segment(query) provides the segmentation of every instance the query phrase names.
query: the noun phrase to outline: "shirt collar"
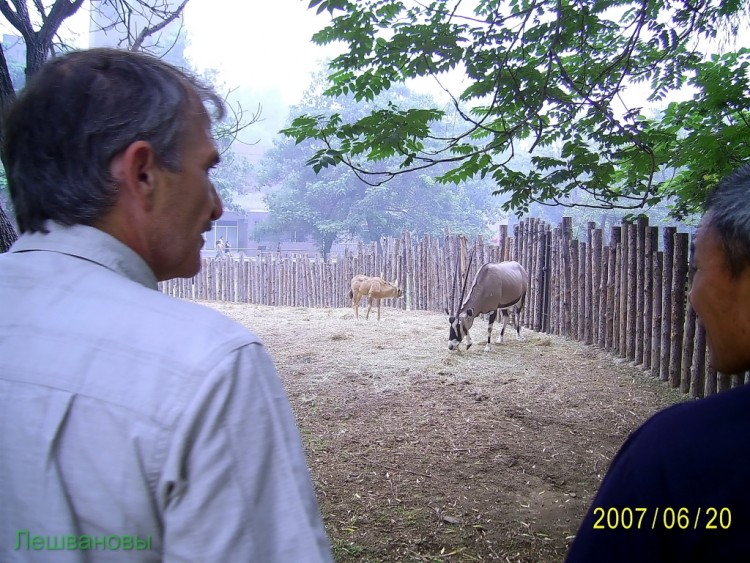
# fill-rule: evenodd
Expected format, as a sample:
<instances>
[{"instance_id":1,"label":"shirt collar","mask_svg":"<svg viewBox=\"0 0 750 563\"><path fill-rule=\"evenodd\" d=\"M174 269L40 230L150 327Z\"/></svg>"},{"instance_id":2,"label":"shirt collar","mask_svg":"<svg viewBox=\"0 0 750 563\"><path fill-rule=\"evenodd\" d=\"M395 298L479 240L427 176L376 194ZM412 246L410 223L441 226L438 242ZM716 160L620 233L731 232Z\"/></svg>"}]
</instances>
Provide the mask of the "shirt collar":
<instances>
[{"instance_id":1,"label":"shirt collar","mask_svg":"<svg viewBox=\"0 0 750 563\"><path fill-rule=\"evenodd\" d=\"M65 226L52 221L46 221L45 226L49 233L38 232L22 234L8 252L46 251L66 254L93 262L151 289L158 289L157 281L153 272L144 260L132 249L114 237L96 228L84 225Z\"/></svg>"}]
</instances>

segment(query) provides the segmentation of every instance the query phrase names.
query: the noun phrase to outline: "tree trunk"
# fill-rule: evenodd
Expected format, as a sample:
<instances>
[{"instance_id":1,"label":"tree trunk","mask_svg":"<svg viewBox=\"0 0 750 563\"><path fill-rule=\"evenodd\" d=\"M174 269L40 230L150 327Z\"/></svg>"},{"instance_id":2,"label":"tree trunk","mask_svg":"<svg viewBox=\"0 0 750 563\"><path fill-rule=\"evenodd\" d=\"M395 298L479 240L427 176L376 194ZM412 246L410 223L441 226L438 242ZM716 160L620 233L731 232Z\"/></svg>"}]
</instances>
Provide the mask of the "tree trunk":
<instances>
[{"instance_id":1,"label":"tree trunk","mask_svg":"<svg viewBox=\"0 0 750 563\"><path fill-rule=\"evenodd\" d=\"M323 261L327 263L328 261L332 245L336 237L324 237L323 242L322 252L323 256Z\"/></svg>"},{"instance_id":2,"label":"tree trunk","mask_svg":"<svg viewBox=\"0 0 750 563\"><path fill-rule=\"evenodd\" d=\"M10 220L6 214L2 206L0 204L0 253L7 252L10 247L15 241L18 238L15 230Z\"/></svg>"}]
</instances>

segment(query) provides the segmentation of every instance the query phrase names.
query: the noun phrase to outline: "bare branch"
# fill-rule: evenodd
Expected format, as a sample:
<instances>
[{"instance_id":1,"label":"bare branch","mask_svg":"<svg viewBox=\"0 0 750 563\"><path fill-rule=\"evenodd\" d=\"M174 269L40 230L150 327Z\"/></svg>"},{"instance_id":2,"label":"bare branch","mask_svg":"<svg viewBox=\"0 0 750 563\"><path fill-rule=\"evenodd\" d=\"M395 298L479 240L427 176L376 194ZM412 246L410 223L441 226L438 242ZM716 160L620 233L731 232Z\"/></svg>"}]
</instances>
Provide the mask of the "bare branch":
<instances>
[{"instance_id":1,"label":"bare branch","mask_svg":"<svg viewBox=\"0 0 750 563\"><path fill-rule=\"evenodd\" d=\"M151 27L145 26L140 32L130 48L131 51L135 51L140 50L144 40L148 37L157 33L181 16L182 13L189 0L183 0L182 4L177 8L168 16L164 18L161 22Z\"/></svg>"},{"instance_id":2,"label":"bare branch","mask_svg":"<svg viewBox=\"0 0 750 563\"><path fill-rule=\"evenodd\" d=\"M13 10L6 0L0 0L0 12L14 28L18 30L25 39L32 36L34 31L31 23L25 2L17 0L12 0L17 11Z\"/></svg>"},{"instance_id":3,"label":"bare branch","mask_svg":"<svg viewBox=\"0 0 750 563\"><path fill-rule=\"evenodd\" d=\"M216 128L215 133L217 140L228 139L229 141L223 147L222 154L228 150L235 141L249 146L257 144L260 140L249 143L238 140L239 133L254 123L261 121L262 108L260 104L254 112L248 114L239 102L234 106L227 104L229 114L221 124Z\"/></svg>"}]
</instances>

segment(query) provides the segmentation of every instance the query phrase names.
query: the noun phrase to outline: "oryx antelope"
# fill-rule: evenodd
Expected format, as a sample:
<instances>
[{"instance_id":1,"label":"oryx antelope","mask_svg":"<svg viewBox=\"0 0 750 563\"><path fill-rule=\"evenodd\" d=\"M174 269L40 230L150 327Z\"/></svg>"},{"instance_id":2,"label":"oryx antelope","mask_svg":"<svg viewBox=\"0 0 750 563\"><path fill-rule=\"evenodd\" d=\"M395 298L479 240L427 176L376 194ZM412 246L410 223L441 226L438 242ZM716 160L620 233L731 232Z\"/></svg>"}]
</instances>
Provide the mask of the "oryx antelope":
<instances>
[{"instance_id":1,"label":"oryx antelope","mask_svg":"<svg viewBox=\"0 0 750 563\"><path fill-rule=\"evenodd\" d=\"M378 313L378 320L380 320L381 299L386 298L397 298L403 296L403 291L397 287L396 282L389 282L381 278L362 275L358 275L351 279L351 287L350 296L352 299L352 306L354 310L356 319L358 319L359 304L362 297L370 298L366 316L366 320L368 320L374 299L377 299Z\"/></svg>"},{"instance_id":2,"label":"oryx antelope","mask_svg":"<svg viewBox=\"0 0 750 563\"><path fill-rule=\"evenodd\" d=\"M498 342L502 343L505 329L507 325L510 307L516 309L515 319L517 338L521 340L519 318L528 288L528 273L518 262L509 261L499 263L487 263L480 267L475 276L473 283L465 300L467 278L464 279L461 292L460 309L452 312L446 307L445 311L449 316L450 329L449 336L449 350L457 349L461 341L465 338L467 351L473 344L469 332L477 315L489 313L487 342L485 352L491 351L490 343L493 326L499 309L503 312L503 324Z\"/></svg>"}]
</instances>

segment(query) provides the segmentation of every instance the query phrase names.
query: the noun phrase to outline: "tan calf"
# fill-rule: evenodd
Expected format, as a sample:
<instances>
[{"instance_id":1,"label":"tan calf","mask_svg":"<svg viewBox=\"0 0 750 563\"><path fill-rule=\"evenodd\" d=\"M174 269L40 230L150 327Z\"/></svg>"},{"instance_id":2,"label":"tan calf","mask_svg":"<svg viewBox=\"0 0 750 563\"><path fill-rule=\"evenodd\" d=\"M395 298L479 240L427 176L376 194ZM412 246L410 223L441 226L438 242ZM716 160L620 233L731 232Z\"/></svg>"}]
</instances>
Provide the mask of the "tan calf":
<instances>
[{"instance_id":1,"label":"tan calf","mask_svg":"<svg viewBox=\"0 0 750 563\"><path fill-rule=\"evenodd\" d=\"M366 316L366 320L368 320L374 299L377 299L378 311L378 320L380 320L380 313L381 299L386 298L397 298L403 296L403 291L395 284L378 277L371 277L363 275L358 275L352 278L350 296L352 299L352 304L357 320L360 301L362 297L369 297L369 304Z\"/></svg>"}]
</instances>

